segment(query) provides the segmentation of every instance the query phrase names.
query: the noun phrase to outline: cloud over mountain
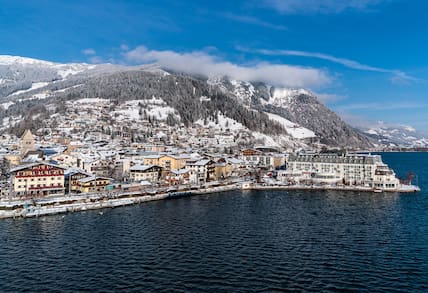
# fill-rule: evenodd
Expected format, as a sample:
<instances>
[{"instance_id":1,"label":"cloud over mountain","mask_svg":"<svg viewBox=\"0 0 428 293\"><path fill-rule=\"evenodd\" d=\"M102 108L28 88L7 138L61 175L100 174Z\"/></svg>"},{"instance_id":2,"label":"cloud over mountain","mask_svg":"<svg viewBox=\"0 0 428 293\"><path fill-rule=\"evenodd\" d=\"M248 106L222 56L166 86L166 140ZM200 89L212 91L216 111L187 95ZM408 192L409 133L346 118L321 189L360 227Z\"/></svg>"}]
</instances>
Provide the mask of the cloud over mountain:
<instances>
[{"instance_id":1,"label":"cloud over mountain","mask_svg":"<svg viewBox=\"0 0 428 293\"><path fill-rule=\"evenodd\" d=\"M155 62L165 68L190 74L198 74L210 77L221 75L226 75L235 79L251 81L260 81L277 86L296 87L303 87L308 88L319 87L331 83L331 77L324 70L308 67L304 67L281 64L274 64L266 62L261 62L249 65L242 65L223 60L220 58L202 51L195 51L187 53L183 53L167 50L150 50L144 46L140 46L125 53L125 58L132 63L151 63Z\"/></svg>"}]
</instances>

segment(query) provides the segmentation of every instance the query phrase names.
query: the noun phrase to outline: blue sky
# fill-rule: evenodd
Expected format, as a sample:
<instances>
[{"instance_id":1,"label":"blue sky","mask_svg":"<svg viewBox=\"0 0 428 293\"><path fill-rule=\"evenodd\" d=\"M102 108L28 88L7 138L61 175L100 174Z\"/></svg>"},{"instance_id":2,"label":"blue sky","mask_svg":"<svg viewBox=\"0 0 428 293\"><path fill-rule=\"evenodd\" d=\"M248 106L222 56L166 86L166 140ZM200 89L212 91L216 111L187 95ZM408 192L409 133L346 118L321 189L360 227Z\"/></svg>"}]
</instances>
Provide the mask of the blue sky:
<instances>
[{"instance_id":1,"label":"blue sky","mask_svg":"<svg viewBox=\"0 0 428 293\"><path fill-rule=\"evenodd\" d=\"M305 87L318 94L322 101L352 123L367 121L382 121L392 124L408 124L423 132L428 133L428 101L426 97L428 86L428 30L428 1L380 0L296 0L174 1L168 0L146 1L122 1L100 0L86 1L0 0L0 54L17 55L59 62L73 62L138 64L156 62L179 70L208 74L229 74L237 78L258 79L280 86Z\"/></svg>"}]
</instances>

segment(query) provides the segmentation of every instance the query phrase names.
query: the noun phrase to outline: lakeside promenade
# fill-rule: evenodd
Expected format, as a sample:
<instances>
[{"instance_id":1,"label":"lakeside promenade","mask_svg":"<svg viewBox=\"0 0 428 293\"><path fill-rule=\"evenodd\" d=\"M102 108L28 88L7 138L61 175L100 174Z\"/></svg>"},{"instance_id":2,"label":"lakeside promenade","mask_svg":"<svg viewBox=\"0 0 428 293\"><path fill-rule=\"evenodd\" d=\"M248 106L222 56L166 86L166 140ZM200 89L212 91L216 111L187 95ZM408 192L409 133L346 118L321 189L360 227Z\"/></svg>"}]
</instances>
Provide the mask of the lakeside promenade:
<instances>
[{"instance_id":1,"label":"lakeside promenade","mask_svg":"<svg viewBox=\"0 0 428 293\"><path fill-rule=\"evenodd\" d=\"M375 192L384 192L381 190L377 190L362 186L343 186L321 185L275 185L257 184L250 181L240 181L218 186L204 187L195 190L187 189L178 189L173 191L169 191L165 189L151 190L149 195L147 191L115 192L107 192L50 197L34 199L13 199L0 201L0 219L9 218L20 218L35 217L91 210L110 208L138 204L151 201L213 193L237 190L280 190L289 191L302 190L325 191L329 190L342 191ZM416 192L420 191L419 187L412 185L405 185L398 190L391 191L402 193Z\"/></svg>"}]
</instances>

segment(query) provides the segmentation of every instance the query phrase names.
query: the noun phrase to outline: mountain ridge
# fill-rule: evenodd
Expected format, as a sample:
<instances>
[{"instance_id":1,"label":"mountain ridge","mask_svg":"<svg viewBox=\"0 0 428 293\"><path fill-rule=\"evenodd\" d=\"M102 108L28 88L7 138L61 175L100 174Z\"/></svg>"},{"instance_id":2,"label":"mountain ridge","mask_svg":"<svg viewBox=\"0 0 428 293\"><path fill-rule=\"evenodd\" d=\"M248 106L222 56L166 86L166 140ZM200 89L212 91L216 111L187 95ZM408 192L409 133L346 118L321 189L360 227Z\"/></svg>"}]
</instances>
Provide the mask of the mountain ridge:
<instances>
[{"instance_id":1,"label":"mountain ridge","mask_svg":"<svg viewBox=\"0 0 428 293\"><path fill-rule=\"evenodd\" d=\"M288 136L287 141L294 140L297 144L318 143L333 147L352 148L369 148L373 146L373 138L346 124L339 116L319 102L315 95L306 89L279 88L260 82L249 82L230 79L226 76L219 76L215 78L206 78L169 71L155 64L136 66L128 66L109 64L93 64L79 63L63 64L23 57L2 55L0 59L0 101L4 113L0 113L3 119L16 110L13 106L17 103L39 104L61 102L73 99L107 97L112 100L124 101L129 100L146 100L157 96L165 100L167 105L175 109L178 114L175 119L188 126L200 119L205 120L208 116L217 121L220 114L239 122L250 130L273 136L279 135Z\"/></svg>"}]
</instances>

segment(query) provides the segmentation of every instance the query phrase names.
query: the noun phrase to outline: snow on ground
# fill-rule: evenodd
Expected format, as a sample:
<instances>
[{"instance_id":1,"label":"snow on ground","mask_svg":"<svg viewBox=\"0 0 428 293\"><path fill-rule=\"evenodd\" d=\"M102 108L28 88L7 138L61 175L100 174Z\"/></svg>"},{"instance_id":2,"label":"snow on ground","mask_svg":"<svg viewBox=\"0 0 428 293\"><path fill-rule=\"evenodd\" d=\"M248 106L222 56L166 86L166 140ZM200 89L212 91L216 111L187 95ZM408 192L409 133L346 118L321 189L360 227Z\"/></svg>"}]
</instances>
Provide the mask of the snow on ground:
<instances>
[{"instance_id":1,"label":"snow on ground","mask_svg":"<svg viewBox=\"0 0 428 293\"><path fill-rule=\"evenodd\" d=\"M64 92L69 89L76 88L80 86L82 86L82 84L77 84L79 85L76 85L62 89L54 91L56 93L60 93Z\"/></svg>"},{"instance_id":2,"label":"snow on ground","mask_svg":"<svg viewBox=\"0 0 428 293\"><path fill-rule=\"evenodd\" d=\"M147 100L135 100L127 101L123 104L118 107L118 110L114 111L113 114L119 120L127 119L138 120L144 118L140 113L140 105L144 112L144 115L154 117L158 120L166 120L169 114L173 114L176 118L180 118L176 113L175 109L169 106L161 99L154 98Z\"/></svg>"},{"instance_id":3,"label":"snow on ground","mask_svg":"<svg viewBox=\"0 0 428 293\"><path fill-rule=\"evenodd\" d=\"M404 125L403 127L406 131L411 132L416 132L416 129L411 126Z\"/></svg>"},{"instance_id":4,"label":"snow on ground","mask_svg":"<svg viewBox=\"0 0 428 293\"><path fill-rule=\"evenodd\" d=\"M35 99L44 99L48 97L49 96L50 96L49 94L45 93L41 93L37 94L34 94L33 97Z\"/></svg>"},{"instance_id":5,"label":"snow on ground","mask_svg":"<svg viewBox=\"0 0 428 293\"><path fill-rule=\"evenodd\" d=\"M7 102L0 104L0 106L1 106L6 110L15 103L13 102Z\"/></svg>"},{"instance_id":6,"label":"snow on ground","mask_svg":"<svg viewBox=\"0 0 428 293\"><path fill-rule=\"evenodd\" d=\"M377 131L373 129L370 129L364 132L368 133L366 134L377 135L378 135L378 132Z\"/></svg>"},{"instance_id":7,"label":"snow on ground","mask_svg":"<svg viewBox=\"0 0 428 293\"><path fill-rule=\"evenodd\" d=\"M201 96L200 98L200 102L211 101L211 98L209 98L205 96Z\"/></svg>"},{"instance_id":8,"label":"snow on ground","mask_svg":"<svg viewBox=\"0 0 428 293\"><path fill-rule=\"evenodd\" d=\"M166 120L169 113L170 114L174 114L176 117L175 113L175 109L171 107L167 106L160 106L152 105L147 108L146 109L148 115L156 117L156 119L161 120Z\"/></svg>"},{"instance_id":9,"label":"snow on ground","mask_svg":"<svg viewBox=\"0 0 428 293\"><path fill-rule=\"evenodd\" d=\"M0 55L0 64L3 65L21 64L32 65L55 65L55 63L50 62L41 60L23 57L18 56L4 55Z\"/></svg>"},{"instance_id":10,"label":"snow on ground","mask_svg":"<svg viewBox=\"0 0 428 293\"><path fill-rule=\"evenodd\" d=\"M85 99L80 99L73 102L75 103L84 104L101 103L106 103L110 101L108 99L96 98L83 98Z\"/></svg>"},{"instance_id":11,"label":"snow on ground","mask_svg":"<svg viewBox=\"0 0 428 293\"><path fill-rule=\"evenodd\" d=\"M23 93L31 91L36 89L41 88L49 84L48 82L35 82L37 83L32 83L32 86L28 89L24 90L20 90L11 94L10 96L18 95Z\"/></svg>"},{"instance_id":12,"label":"snow on ground","mask_svg":"<svg viewBox=\"0 0 428 293\"><path fill-rule=\"evenodd\" d=\"M113 112L112 111L113 117L114 117L118 120L130 119L133 120L140 120L139 109L138 107L130 107L126 109L117 110Z\"/></svg>"},{"instance_id":13,"label":"snow on ground","mask_svg":"<svg viewBox=\"0 0 428 293\"><path fill-rule=\"evenodd\" d=\"M312 137L316 137L315 133L313 131L306 128L300 126L278 115L277 115L270 113L264 112L269 116L270 120L271 120L275 121L281 124L292 137L299 139L309 138Z\"/></svg>"},{"instance_id":14,"label":"snow on ground","mask_svg":"<svg viewBox=\"0 0 428 293\"><path fill-rule=\"evenodd\" d=\"M153 96L151 99L140 100L139 99L137 104L140 103L143 105L147 104L158 105L163 105L167 103L162 99L161 98L157 98ZM134 101L136 101L135 99Z\"/></svg>"},{"instance_id":15,"label":"snow on ground","mask_svg":"<svg viewBox=\"0 0 428 293\"><path fill-rule=\"evenodd\" d=\"M252 136L253 135L255 139L262 139L264 141L264 145L269 146L276 147L280 147L279 143L276 141L271 137L267 135L263 134L259 132L252 132Z\"/></svg>"},{"instance_id":16,"label":"snow on ground","mask_svg":"<svg viewBox=\"0 0 428 293\"><path fill-rule=\"evenodd\" d=\"M309 91L302 89L277 88L275 88L271 97L270 97L269 101L266 101L262 99L262 103L265 104L270 104L281 107L285 108L289 105L293 98L299 95L303 94L308 95L312 95Z\"/></svg>"},{"instance_id":17,"label":"snow on ground","mask_svg":"<svg viewBox=\"0 0 428 293\"><path fill-rule=\"evenodd\" d=\"M207 125L204 125L204 120L202 119L195 121L195 124L197 124L203 127L209 128L224 129L230 129L231 131L235 131L247 128L240 123L230 118L223 115L223 114L219 113L218 116L218 124L215 123L215 121L207 121Z\"/></svg>"},{"instance_id":18,"label":"snow on ground","mask_svg":"<svg viewBox=\"0 0 428 293\"><path fill-rule=\"evenodd\" d=\"M22 117L20 116L9 116L11 117L7 117L3 118L2 124L3 128L7 128L14 125L20 121L21 121Z\"/></svg>"},{"instance_id":19,"label":"snow on ground","mask_svg":"<svg viewBox=\"0 0 428 293\"><path fill-rule=\"evenodd\" d=\"M74 75L83 72L88 69L89 69L87 64L79 64L73 63L75 64L61 64L56 66L57 72L63 79L69 76L70 75Z\"/></svg>"},{"instance_id":20,"label":"snow on ground","mask_svg":"<svg viewBox=\"0 0 428 293\"><path fill-rule=\"evenodd\" d=\"M230 82L234 87L234 93L238 98L246 103L250 103L251 101L251 97L254 95L255 91L254 87L251 83L247 82L234 80L230 80Z\"/></svg>"}]
</instances>

